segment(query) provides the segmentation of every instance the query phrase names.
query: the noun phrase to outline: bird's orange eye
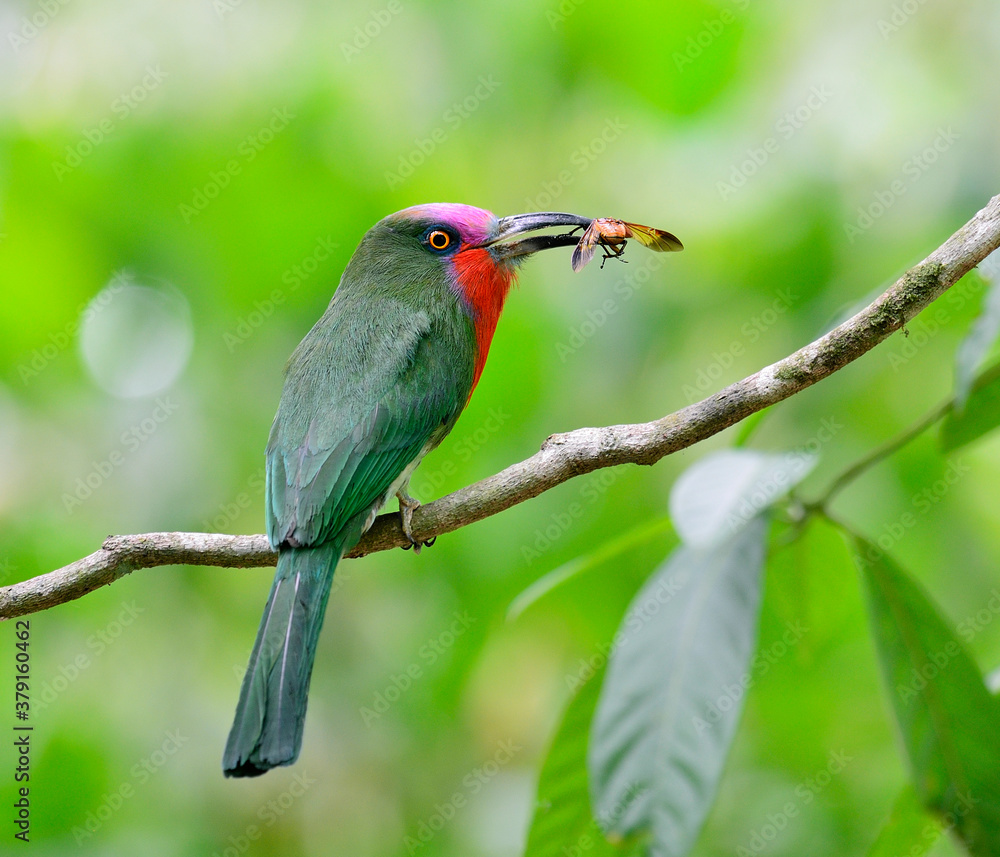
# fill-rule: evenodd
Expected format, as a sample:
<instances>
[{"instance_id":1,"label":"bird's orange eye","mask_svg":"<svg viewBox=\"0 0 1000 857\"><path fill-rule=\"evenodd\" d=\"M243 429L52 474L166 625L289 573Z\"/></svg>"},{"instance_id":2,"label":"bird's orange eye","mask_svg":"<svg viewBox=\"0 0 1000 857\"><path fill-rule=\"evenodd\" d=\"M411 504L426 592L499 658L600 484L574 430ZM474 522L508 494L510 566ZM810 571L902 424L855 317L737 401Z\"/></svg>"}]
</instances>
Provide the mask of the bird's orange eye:
<instances>
[{"instance_id":1,"label":"bird's orange eye","mask_svg":"<svg viewBox=\"0 0 1000 857\"><path fill-rule=\"evenodd\" d=\"M446 232L442 230L434 230L427 235L427 240L431 248L435 250L440 251L447 249L450 245L452 241L451 236Z\"/></svg>"}]
</instances>

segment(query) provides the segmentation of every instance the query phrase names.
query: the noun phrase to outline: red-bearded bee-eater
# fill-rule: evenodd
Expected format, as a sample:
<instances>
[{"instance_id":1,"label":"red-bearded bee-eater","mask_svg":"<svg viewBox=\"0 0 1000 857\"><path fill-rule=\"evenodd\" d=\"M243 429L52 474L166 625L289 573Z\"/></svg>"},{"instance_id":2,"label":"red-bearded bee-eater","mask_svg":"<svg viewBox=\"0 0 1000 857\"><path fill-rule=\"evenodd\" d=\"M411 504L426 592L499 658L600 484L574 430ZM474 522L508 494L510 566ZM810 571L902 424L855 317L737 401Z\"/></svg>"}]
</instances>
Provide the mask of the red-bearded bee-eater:
<instances>
[{"instance_id":1,"label":"red-bearded bee-eater","mask_svg":"<svg viewBox=\"0 0 1000 857\"><path fill-rule=\"evenodd\" d=\"M344 553L356 544L389 498L397 495L407 536L414 502L406 493L408 479L425 454L439 444L455 424L480 378L499 317L519 264L539 250L578 244L579 234L549 234L510 240L525 233L552 227L587 228L592 219L564 213L534 213L498 218L489 211L461 204L429 204L409 208L383 219L364 236L345 270L330 306L292 354L266 451L265 513L269 543L279 551L277 571L245 675L223 762L226 776L257 776L274 767L293 763L300 752L312 665L335 569Z\"/></svg>"}]
</instances>

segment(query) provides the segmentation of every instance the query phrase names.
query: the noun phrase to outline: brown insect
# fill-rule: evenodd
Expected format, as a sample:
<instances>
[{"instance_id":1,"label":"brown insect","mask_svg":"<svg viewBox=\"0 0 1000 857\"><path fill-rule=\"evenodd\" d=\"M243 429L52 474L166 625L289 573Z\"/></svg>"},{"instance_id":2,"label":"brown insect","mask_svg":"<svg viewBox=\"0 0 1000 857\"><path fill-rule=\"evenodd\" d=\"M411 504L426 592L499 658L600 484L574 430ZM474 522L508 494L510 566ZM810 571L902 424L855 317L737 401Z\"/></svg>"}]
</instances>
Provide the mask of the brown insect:
<instances>
[{"instance_id":1,"label":"brown insect","mask_svg":"<svg viewBox=\"0 0 1000 857\"><path fill-rule=\"evenodd\" d=\"M594 255L596 249L599 245L604 253L601 268L609 258L619 258L623 255L628 238L635 238L647 247L657 252L678 251L684 249L681 241L671 233L651 227L610 218L599 218L592 221L583 234L573 253L572 260L572 268L574 272L579 271L589 263Z\"/></svg>"}]
</instances>

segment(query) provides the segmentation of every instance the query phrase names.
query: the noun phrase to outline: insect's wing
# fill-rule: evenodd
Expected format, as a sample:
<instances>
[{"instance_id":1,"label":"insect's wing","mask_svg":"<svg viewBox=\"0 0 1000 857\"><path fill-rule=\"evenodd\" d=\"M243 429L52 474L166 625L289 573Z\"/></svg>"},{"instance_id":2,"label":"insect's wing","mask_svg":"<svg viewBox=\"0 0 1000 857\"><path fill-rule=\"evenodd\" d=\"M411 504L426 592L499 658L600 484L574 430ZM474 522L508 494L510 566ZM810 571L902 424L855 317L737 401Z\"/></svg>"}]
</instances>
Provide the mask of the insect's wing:
<instances>
[{"instance_id":1,"label":"insect's wing","mask_svg":"<svg viewBox=\"0 0 1000 857\"><path fill-rule=\"evenodd\" d=\"M651 227L626 222L625 225L631 234L629 237L634 237L646 246L655 251L661 252L678 251L684 249L681 241L671 233Z\"/></svg>"},{"instance_id":2,"label":"insect's wing","mask_svg":"<svg viewBox=\"0 0 1000 857\"><path fill-rule=\"evenodd\" d=\"M594 255L599 234L599 229L594 221L586 230L574 250L571 261L573 271L578 272L590 262Z\"/></svg>"}]
</instances>

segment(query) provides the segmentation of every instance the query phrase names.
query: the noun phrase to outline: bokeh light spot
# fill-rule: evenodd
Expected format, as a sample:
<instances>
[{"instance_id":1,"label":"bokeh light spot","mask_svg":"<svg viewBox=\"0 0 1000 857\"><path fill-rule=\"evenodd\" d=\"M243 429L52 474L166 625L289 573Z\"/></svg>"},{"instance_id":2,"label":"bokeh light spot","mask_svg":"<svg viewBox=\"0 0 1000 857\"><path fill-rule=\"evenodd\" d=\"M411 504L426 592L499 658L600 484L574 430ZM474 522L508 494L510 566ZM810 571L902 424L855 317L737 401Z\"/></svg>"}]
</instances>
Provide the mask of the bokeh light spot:
<instances>
[{"instance_id":1,"label":"bokeh light spot","mask_svg":"<svg viewBox=\"0 0 1000 857\"><path fill-rule=\"evenodd\" d=\"M93 380L105 391L119 398L134 398L152 395L169 387L184 370L192 350L193 336L189 302L177 289L168 284L140 285L130 276L119 274L85 307L81 320L79 345L84 363Z\"/></svg>"}]
</instances>

